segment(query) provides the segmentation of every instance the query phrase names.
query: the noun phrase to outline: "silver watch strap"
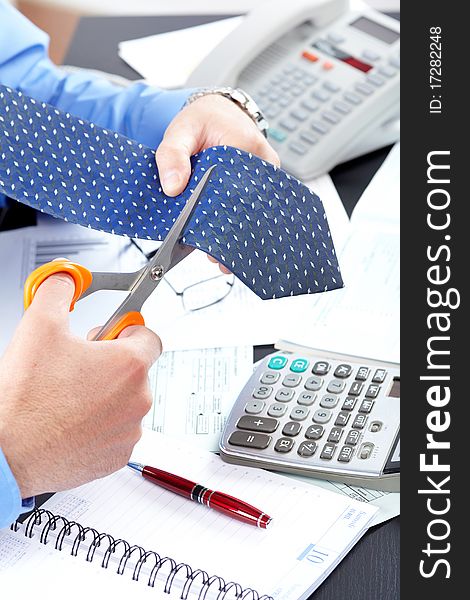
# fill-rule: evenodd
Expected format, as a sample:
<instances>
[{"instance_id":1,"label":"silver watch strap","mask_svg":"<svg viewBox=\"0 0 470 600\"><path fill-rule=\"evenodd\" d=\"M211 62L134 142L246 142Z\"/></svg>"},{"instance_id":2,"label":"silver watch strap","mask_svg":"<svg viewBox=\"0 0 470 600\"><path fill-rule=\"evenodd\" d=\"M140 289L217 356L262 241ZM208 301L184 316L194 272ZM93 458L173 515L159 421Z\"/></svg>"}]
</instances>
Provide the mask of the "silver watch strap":
<instances>
[{"instance_id":1,"label":"silver watch strap","mask_svg":"<svg viewBox=\"0 0 470 600\"><path fill-rule=\"evenodd\" d=\"M222 87L215 87L213 88L205 88L197 91L190 95L186 101L186 105L190 104L200 98L212 94L221 95L232 101L248 115L253 121L261 133L266 137L269 126L266 118L257 104L249 94L240 88Z\"/></svg>"}]
</instances>

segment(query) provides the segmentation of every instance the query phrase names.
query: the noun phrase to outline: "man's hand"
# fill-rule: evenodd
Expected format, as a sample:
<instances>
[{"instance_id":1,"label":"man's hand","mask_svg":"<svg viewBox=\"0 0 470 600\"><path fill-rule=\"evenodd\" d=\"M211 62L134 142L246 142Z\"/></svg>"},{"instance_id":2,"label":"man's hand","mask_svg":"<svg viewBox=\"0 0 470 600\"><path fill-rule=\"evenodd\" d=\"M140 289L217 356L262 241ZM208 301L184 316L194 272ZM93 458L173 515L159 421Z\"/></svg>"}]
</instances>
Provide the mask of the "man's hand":
<instances>
[{"instance_id":1,"label":"man's hand","mask_svg":"<svg viewBox=\"0 0 470 600\"><path fill-rule=\"evenodd\" d=\"M141 436L141 420L151 407L151 397L148 385L148 369L161 352L161 340L146 327L130 327L124 330L117 340L93 342L76 338L68 329L68 312L74 289L73 281L67 274L50 276L39 288L0 364L0 444L19 486L22 497L70 488L110 473L125 465L135 444Z\"/></svg>"},{"instance_id":2,"label":"man's hand","mask_svg":"<svg viewBox=\"0 0 470 600\"><path fill-rule=\"evenodd\" d=\"M156 152L156 160L164 193L170 196L175 196L182 192L187 184L191 173L190 156L206 148L217 145L226 145L233 146L252 153L278 166L280 162L277 154L269 144L248 115L231 100L220 95L211 94L202 97L187 106L175 117L166 130L164 137Z\"/></svg>"},{"instance_id":3,"label":"man's hand","mask_svg":"<svg viewBox=\"0 0 470 600\"><path fill-rule=\"evenodd\" d=\"M231 100L220 95L212 94L202 97L187 106L175 117L168 127L161 143L156 152L156 160L162 186L166 195L175 196L181 193L187 185L191 172L190 156L204 149L218 145L229 145L252 153L278 166L280 165L279 157L248 115ZM220 271L227 274L231 272L224 266L219 264ZM218 261L208 255L210 261L217 263Z\"/></svg>"}]
</instances>

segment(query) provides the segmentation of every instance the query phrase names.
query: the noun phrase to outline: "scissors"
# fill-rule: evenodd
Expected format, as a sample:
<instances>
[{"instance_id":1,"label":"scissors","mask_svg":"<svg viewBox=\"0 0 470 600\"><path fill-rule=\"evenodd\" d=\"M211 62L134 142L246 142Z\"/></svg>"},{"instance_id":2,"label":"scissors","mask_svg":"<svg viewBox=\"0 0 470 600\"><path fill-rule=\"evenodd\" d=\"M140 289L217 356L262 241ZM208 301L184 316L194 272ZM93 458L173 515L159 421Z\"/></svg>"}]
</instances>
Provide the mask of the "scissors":
<instances>
[{"instance_id":1,"label":"scissors","mask_svg":"<svg viewBox=\"0 0 470 600\"><path fill-rule=\"evenodd\" d=\"M116 290L129 292L126 298L93 338L95 340L115 340L127 326L145 324L141 311L143 304L159 284L166 273L192 252L193 248L180 243L185 229L209 180L210 176L216 165L213 165L205 172L162 243L155 254L145 267L135 272L129 273L91 272L81 265L65 260L59 260L46 263L31 273L25 282L24 291L24 309L29 307L39 286L51 275L62 272L69 274L74 279L75 290L70 308L72 312L76 302L100 290Z\"/></svg>"}]
</instances>

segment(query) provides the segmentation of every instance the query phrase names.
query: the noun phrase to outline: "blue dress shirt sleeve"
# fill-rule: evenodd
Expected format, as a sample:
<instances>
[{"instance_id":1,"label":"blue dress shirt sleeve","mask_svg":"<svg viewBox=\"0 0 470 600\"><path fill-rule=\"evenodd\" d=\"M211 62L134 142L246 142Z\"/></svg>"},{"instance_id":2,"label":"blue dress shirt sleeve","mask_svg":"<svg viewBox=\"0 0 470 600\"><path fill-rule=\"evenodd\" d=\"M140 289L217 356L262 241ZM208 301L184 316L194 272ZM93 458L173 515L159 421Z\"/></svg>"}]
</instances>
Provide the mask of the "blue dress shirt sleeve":
<instances>
[{"instance_id":1,"label":"blue dress shirt sleeve","mask_svg":"<svg viewBox=\"0 0 470 600\"><path fill-rule=\"evenodd\" d=\"M0 82L39 100L52 104L63 110L91 121L105 128L109 128L155 149L161 140L168 125L184 104L192 90L187 89L171 90L163 90L138 82L122 88L93 73L86 71L70 73L55 66L49 59L47 53L49 39L47 35L35 26L13 7L4 0L0 0Z\"/></svg>"},{"instance_id":2,"label":"blue dress shirt sleeve","mask_svg":"<svg viewBox=\"0 0 470 600\"><path fill-rule=\"evenodd\" d=\"M34 508L34 498L29 498L22 501L19 489L15 479L0 447L0 529L8 526L16 520L20 513L27 512Z\"/></svg>"}]
</instances>

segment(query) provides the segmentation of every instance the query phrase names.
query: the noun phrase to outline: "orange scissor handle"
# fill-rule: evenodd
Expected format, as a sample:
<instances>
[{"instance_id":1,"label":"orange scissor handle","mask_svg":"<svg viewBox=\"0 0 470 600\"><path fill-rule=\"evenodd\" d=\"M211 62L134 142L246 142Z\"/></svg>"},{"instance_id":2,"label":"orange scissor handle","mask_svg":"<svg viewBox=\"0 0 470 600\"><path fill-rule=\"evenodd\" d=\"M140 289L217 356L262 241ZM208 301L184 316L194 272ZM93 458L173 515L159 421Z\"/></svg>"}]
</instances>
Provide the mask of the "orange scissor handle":
<instances>
[{"instance_id":1,"label":"orange scissor handle","mask_svg":"<svg viewBox=\"0 0 470 600\"><path fill-rule=\"evenodd\" d=\"M70 307L70 311L74 310L75 303L80 297L91 285L93 277L91 272L87 269L79 264L64 260L58 260L44 264L33 271L26 280L24 288L24 309L26 310L30 305L40 285L50 276L59 273L67 273L73 278L75 285L75 290Z\"/></svg>"},{"instance_id":2,"label":"orange scissor handle","mask_svg":"<svg viewBox=\"0 0 470 600\"><path fill-rule=\"evenodd\" d=\"M97 339L102 340L112 340L117 338L124 329L130 326L139 325L145 326L145 322L143 317L141 313L136 311L130 311L122 316L109 330L104 336Z\"/></svg>"}]
</instances>

